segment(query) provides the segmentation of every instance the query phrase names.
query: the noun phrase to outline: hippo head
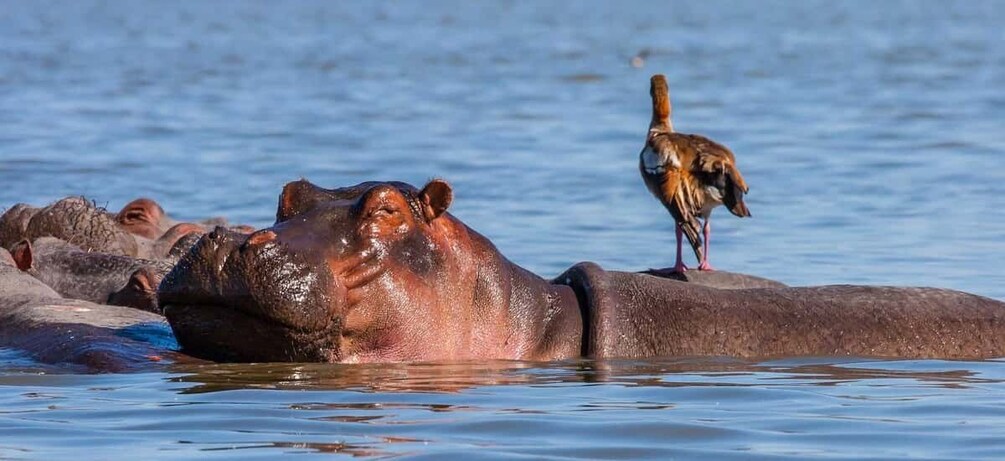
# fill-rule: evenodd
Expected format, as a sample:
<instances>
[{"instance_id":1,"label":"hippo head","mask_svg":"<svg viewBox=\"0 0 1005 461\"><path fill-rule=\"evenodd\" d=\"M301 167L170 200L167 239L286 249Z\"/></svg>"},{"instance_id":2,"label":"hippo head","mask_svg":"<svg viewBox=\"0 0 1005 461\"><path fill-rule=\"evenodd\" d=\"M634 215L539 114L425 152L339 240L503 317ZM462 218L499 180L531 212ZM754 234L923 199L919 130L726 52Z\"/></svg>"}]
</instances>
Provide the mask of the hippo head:
<instances>
[{"instance_id":1,"label":"hippo head","mask_svg":"<svg viewBox=\"0 0 1005 461\"><path fill-rule=\"evenodd\" d=\"M167 217L162 207L156 201L146 198L139 198L125 205L122 210L117 213L114 218L127 232L150 239L157 239L169 228L177 223Z\"/></svg>"},{"instance_id":2,"label":"hippo head","mask_svg":"<svg viewBox=\"0 0 1005 461\"><path fill-rule=\"evenodd\" d=\"M466 333L442 333L467 314L480 265L475 234L445 212L452 200L452 188L444 181L432 180L422 190L400 182L369 182L346 188L324 189L303 180L287 184L280 198L275 225L246 235L219 227L201 238L182 258L159 286L159 300L180 344L187 353L217 361L283 361L350 362L419 360L429 355L448 357Z\"/></svg>"},{"instance_id":3,"label":"hippo head","mask_svg":"<svg viewBox=\"0 0 1005 461\"><path fill-rule=\"evenodd\" d=\"M32 240L38 237L51 236L71 243L86 251L96 251L125 256L137 256L139 251L136 239L117 224L113 217L92 202L80 197L67 197L34 212L29 220L20 238Z\"/></svg>"},{"instance_id":4,"label":"hippo head","mask_svg":"<svg viewBox=\"0 0 1005 461\"><path fill-rule=\"evenodd\" d=\"M8 248L15 243L23 239L30 220L40 209L23 203L19 203L10 208L0 216L0 247L4 248Z\"/></svg>"}]
</instances>

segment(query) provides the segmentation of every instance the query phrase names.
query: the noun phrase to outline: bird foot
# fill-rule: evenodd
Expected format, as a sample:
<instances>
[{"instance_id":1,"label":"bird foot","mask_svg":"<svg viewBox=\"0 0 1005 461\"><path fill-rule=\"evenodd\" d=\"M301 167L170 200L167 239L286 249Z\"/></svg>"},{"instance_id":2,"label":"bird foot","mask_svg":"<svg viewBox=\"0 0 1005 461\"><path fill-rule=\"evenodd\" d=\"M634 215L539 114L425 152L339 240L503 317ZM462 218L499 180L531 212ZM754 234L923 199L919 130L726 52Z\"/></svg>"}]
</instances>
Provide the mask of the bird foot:
<instances>
[{"instance_id":1,"label":"bird foot","mask_svg":"<svg viewBox=\"0 0 1005 461\"><path fill-rule=\"evenodd\" d=\"M676 263L671 270L672 273L685 273L688 269L688 267L684 264L680 262Z\"/></svg>"},{"instance_id":2,"label":"bird foot","mask_svg":"<svg viewBox=\"0 0 1005 461\"><path fill-rule=\"evenodd\" d=\"M699 272L700 271L715 271L715 270L707 261L703 261L698 267Z\"/></svg>"}]
</instances>

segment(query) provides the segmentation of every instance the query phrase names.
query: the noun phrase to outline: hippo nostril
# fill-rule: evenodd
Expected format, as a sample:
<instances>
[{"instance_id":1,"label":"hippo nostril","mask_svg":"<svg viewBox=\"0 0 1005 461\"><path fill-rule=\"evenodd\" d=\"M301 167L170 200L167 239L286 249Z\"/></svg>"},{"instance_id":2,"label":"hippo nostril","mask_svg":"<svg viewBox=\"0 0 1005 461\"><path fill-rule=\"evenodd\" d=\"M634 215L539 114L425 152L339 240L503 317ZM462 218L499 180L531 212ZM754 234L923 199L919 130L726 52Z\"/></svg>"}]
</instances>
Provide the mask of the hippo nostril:
<instances>
[{"instance_id":1,"label":"hippo nostril","mask_svg":"<svg viewBox=\"0 0 1005 461\"><path fill-rule=\"evenodd\" d=\"M277 238L277 235L273 232L269 230L263 230L254 233L248 237L245 243L246 246L254 245L258 245L273 241Z\"/></svg>"}]
</instances>

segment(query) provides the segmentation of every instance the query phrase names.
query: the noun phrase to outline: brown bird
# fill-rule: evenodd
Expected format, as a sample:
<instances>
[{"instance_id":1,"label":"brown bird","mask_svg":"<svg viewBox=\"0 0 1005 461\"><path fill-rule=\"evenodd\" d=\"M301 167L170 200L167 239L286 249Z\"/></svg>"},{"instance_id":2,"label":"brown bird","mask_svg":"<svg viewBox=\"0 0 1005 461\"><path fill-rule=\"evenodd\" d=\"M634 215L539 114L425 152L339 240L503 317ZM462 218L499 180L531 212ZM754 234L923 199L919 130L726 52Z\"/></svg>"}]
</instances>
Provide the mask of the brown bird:
<instances>
[{"instance_id":1,"label":"brown bird","mask_svg":"<svg viewBox=\"0 0 1005 461\"><path fill-rule=\"evenodd\" d=\"M739 217L752 216L742 199L748 188L738 168L733 154L729 149L703 136L678 133L674 132L670 119L671 107L667 82L662 74L651 76L652 117L645 145L640 154L640 172L650 192L661 201L675 220L677 249L674 272L682 272L687 269L682 260L682 234L686 235L699 261L698 270L713 270L708 260L708 248L710 236L710 214L717 205L725 204L731 213ZM704 220L703 228L704 244L699 233L698 215Z\"/></svg>"}]
</instances>

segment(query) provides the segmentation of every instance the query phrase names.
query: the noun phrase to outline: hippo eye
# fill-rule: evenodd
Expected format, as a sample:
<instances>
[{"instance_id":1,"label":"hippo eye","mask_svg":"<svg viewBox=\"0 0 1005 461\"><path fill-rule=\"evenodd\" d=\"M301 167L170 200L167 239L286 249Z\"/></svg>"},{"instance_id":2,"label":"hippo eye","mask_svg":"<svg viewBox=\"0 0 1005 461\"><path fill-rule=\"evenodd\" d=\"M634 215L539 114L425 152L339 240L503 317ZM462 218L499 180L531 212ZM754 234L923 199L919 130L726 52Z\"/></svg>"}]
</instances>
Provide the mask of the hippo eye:
<instances>
[{"instance_id":1,"label":"hippo eye","mask_svg":"<svg viewBox=\"0 0 1005 461\"><path fill-rule=\"evenodd\" d=\"M140 211L129 211L124 215L124 220L128 222L137 221L146 221L146 214Z\"/></svg>"}]
</instances>

